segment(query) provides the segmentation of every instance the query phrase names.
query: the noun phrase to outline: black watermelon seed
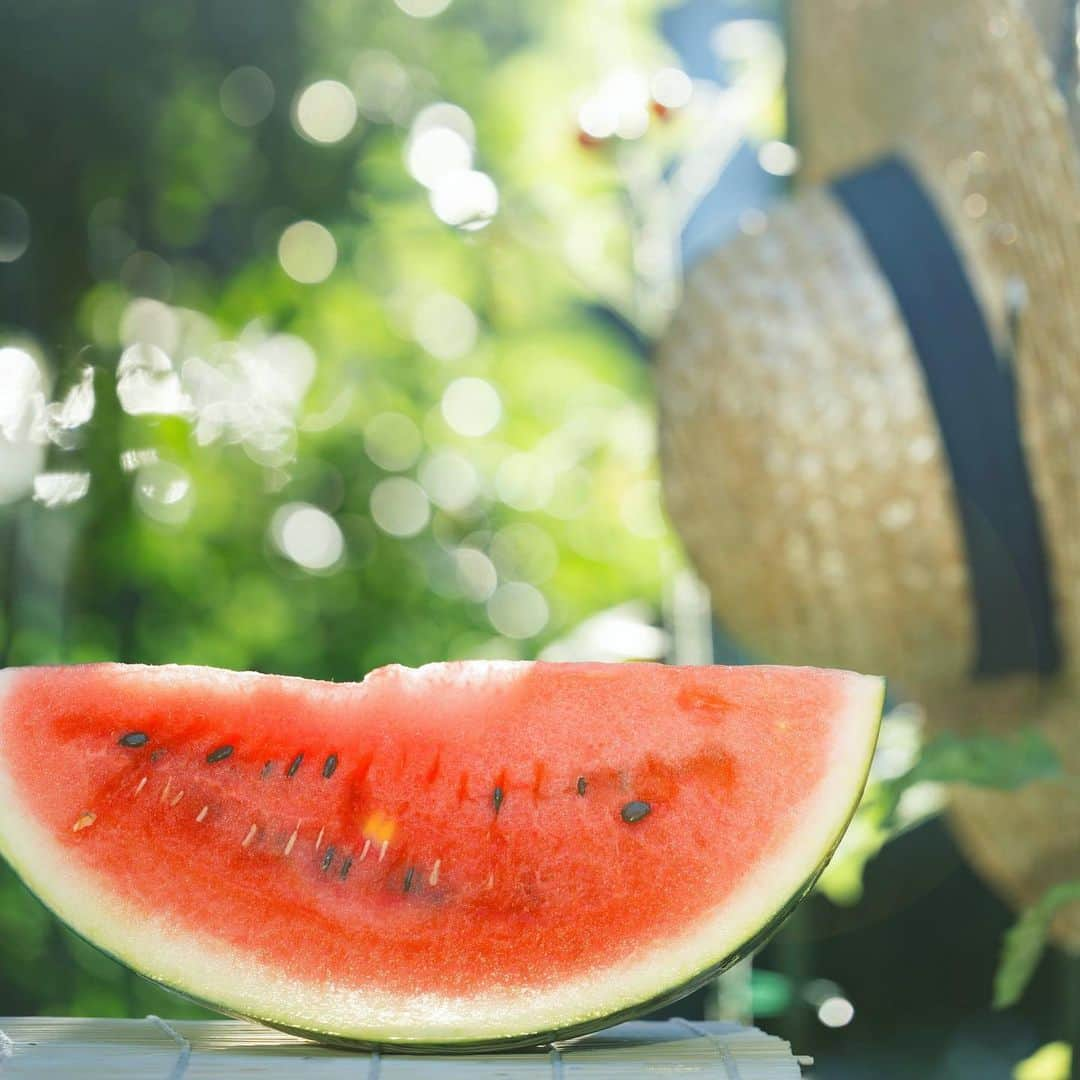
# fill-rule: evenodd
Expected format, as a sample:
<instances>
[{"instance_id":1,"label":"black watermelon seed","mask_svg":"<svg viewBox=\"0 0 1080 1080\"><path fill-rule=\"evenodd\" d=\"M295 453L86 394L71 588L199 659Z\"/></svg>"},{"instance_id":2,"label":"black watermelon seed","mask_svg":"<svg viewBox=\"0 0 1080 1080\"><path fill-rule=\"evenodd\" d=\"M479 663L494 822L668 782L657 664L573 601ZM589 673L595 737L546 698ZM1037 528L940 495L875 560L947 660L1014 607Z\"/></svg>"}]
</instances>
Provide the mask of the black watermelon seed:
<instances>
[{"instance_id":1,"label":"black watermelon seed","mask_svg":"<svg viewBox=\"0 0 1080 1080\"><path fill-rule=\"evenodd\" d=\"M143 746L149 741L149 736L142 732L130 732L122 736L118 741L121 746L136 748Z\"/></svg>"},{"instance_id":2,"label":"black watermelon seed","mask_svg":"<svg viewBox=\"0 0 1080 1080\"><path fill-rule=\"evenodd\" d=\"M635 823L640 821L646 817L651 811L651 807L649 803L639 800L634 800L624 805L621 810L621 817L627 823Z\"/></svg>"},{"instance_id":3,"label":"black watermelon seed","mask_svg":"<svg viewBox=\"0 0 1080 1080\"><path fill-rule=\"evenodd\" d=\"M499 786L495 786L493 794L493 804L495 813L497 816L499 812L504 799L504 794L503 789Z\"/></svg>"},{"instance_id":4,"label":"black watermelon seed","mask_svg":"<svg viewBox=\"0 0 1080 1080\"><path fill-rule=\"evenodd\" d=\"M152 763L156 763L164 757L166 753L166 749L160 748L151 752L150 759Z\"/></svg>"},{"instance_id":5,"label":"black watermelon seed","mask_svg":"<svg viewBox=\"0 0 1080 1080\"><path fill-rule=\"evenodd\" d=\"M209 753L206 758L207 763L213 764L226 759L232 755L234 748L230 745L223 745Z\"/></svg>"},{"instance_id":6,"label":"black watermelon seed","mask_svg":"<svg viewBox=\"0 0 1080 1080\"><path fill-rule=\"evenodd\" d=\"M273 768L273 761L267 761L264 765L261 773L261 777L264 778L268 777L271 772Z\"/></svg>"},{"instance_id":7,"label":"black watermelon seed","mask_svg":"<svg viewBox=\"0 0 1080 1080\"><path fill-rule=\"evenodd\" d=\"M290 764L285 775L290 778L293 777L298 770L303 760L303 753L298 753Z\"/></svg>"},{"instance_id":8,"label":"black watermelon seed","mask_svg":"<svg viewBox=\"0 0 1080 1080\"><path fill-rule=\"evenodd\" d=\"M323 778L330 779L334 773L338 765L338 758L336 754L331 754L326 760L322 772Z\"/></svg>"},{"instance_id":9,"label":"black watermelon seed","mask_svg":"<svg viewBox=\"0 0 1080 1080\"><path fill-rule=\"evenodd\" d=\"M414 876L415 868L411 867L405 873L403 884L403 892L406 893L410 892L412 885Z\"/></svg>"},{"instance_id":10,"label":"black watermelon seed","mask_svg":"<svg viewBox=\"0 0 1080 1080\"><path fill-rule=\"evenodd\" d=\"M332 863L335 855L335 850L331 845L327 849L322 861L321 867L324 872L328 870Z\"/></svg>"},{"instance_id":11,"label":"black watermelon seed","mask_svg":"<svg viewBox=\"0 0 1080 1080\"><path fill-rule=\"evenodd\" d=\"M340 871L340 878L344 881L347 877L351 867L353 860L351 856L347 856L343 861Z\"/></svg>"},{"instance_id":12,"label":"black watermelon seed","mask_svg":"<svg viewBox=\"0 0 1080 1080\"><path fill-rule=\"evenodd\" d=\"M585 777L582 776L577 779L576 791L579 796L584 796L586 792L587 782Z\"/></svg>"}]
</instances>

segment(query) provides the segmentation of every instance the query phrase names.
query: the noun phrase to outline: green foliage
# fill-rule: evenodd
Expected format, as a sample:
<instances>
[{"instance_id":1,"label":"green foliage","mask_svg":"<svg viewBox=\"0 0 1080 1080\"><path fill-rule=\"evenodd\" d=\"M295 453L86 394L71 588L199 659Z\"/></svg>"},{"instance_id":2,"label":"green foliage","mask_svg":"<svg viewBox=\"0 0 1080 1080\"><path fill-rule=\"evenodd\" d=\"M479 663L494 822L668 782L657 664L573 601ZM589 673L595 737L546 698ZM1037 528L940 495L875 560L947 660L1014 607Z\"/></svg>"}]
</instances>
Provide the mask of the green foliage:
<instances>
[{"instance_id":1,"label":"green foliage","mask_svg":"<svg viewBox=\"0 0 1080 1080\"><path fill-rule=\"evenodd\" d=\"M846 833L837 852L819 880L817 888L836 904L853 904L861 898L865 866L889 840L938 811L944 799L932 791L929 785L955 783L1011 791L1035 781L1059 777L1062 767L1054 749L1038 731L1029 728L1004 736L982 735L959 736L946 732L922 746L913 765L896 777L882 778L873 776L857 812ZM931 796L919 801L920 805L900 811L905 794L909 792ZM888 739L888 716L881 743Z\"/></svg>"},{"instance_id":2,"label":"green foliage","mask_svg":"<svg viewBox=\"0 0 1080 1080\"><path fill-rule=\"evenodd\" d=\"M924 746L916 763L900 777L881 784L879 797L883 805L882 822L890 824L903 793L919 782L958 783L1003 790L1014 790L1034 781L1060 776L1061 766L1055 750L1039 731L1028 729L1005 736L982 734L963 736L943 733Z\"/></svg>"},{"instance_id":3,"label":"green foliage","mask_svg":"<svg viewBox=\"0 0 1080 1080\"><path fill-rule=\"evenodd\" d=\"M1072 1074L1072 1048L1066 1041L1056 1041L1043 1046L1028 1058L1018 1064L1013 1071L1013 1080L1068 1080Z\"/></svg>"},{"instance_id":4,"label":"green foliage","mask_svg":"<svg viewBox=\"0 0 1080 1080\"><path fill-rule=\"evenodd\" d=\"M790 1006L794 996L792 978L779 972L755 968L751 971L751 1013L756 1018L769 1018L783 1015Z\"/></svg>"},{"instance_id":5,"label":"green foliage","mask_svg":"<svg viewBox=\"0 0 1080 1080\"><path fill-rule=\"evenodd\" d=\"M1045 947L1047 935L1055 914L1068 904L1080 904L1080 881L1060 883L1049 889L1037 902L1022 913L1015 924L1005 934L1002 951L994 981L993 1002L995 1008L1006 1008L1019 1001L1036 968Z\"/></svg>"}]
</instances>

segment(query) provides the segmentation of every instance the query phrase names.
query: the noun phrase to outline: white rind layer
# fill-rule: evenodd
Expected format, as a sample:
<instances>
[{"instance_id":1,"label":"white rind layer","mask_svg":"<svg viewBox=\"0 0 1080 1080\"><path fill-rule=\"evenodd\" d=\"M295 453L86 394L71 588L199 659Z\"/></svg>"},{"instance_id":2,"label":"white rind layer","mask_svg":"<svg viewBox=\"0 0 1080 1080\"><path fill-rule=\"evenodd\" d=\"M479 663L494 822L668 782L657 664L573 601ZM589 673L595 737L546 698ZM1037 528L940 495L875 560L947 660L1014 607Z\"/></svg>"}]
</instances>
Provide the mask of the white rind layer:
<instances>
[{"instance_id":1,"label":"white rind layer","mask_svg":"<svg viewBox=\"0 0 1080 1080\"><path fill-rule=\"evenodd\" d=\"M0 851L28 885L73 930L134 969L185 994L233 1013L276 1025L340 1038L378 1043L445 1044L501 1040L581 1026L633 1007L693 980L700 972L718 965L761 932L822 867L842 835L861 795L876 740L884 693L883 680L866 676L846 675L847 703L835 723L835 737L823 781L805 803L798 826L725 901L679 936L644 948L634 958L551 988L511 988L466 998L360 990L330 983L311 984L290 979L206 933L136 909L75 861L32 816L23 811L12 779L4 765L4 702L19 669L0 670Z\"/></svg>"}]
</instances>

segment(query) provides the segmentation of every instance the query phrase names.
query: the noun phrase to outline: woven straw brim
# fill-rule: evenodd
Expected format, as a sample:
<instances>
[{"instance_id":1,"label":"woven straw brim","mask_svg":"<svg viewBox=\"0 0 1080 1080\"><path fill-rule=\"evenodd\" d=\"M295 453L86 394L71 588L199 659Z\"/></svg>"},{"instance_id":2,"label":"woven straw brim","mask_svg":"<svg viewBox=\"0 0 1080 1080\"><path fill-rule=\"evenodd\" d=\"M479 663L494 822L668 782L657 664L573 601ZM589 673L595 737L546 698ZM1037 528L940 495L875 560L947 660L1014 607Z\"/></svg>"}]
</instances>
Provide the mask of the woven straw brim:
<instances>
[{"instance_id":1,"label":"woven straw brim","mask_svg":"<svg viewBox=\"0 0 1080 1080\"><path fill-rule=\"evenodd\" d=\"M801 144L811 166L826 159L857 167L886 152L900 152L919 175L957 241L998 341L1006 342L1006 298L1024 289L1013 356L1023 438L1047 544L1058 623L1067 664L1052 710L1029 678L971 682L976 649L970 580L949 468L917 358L892 293L855 226L826 191L812 189L771 215L763 235L741 238L692 270L682 303L657 353L662 459L668 509L711 591L720 620L761 656L780 661L850 667L889 675L902 693L926 701L936 731L1039 725L1074 766L1080 743L1080 447L1080 176L1062 105L1036 31L1002 0L817 0L794 8L801 59L793 82L805 116ZM1014 899L1031 900L1047 882L1077 869L1061 854L1062 836L1077 850L1080 798L1073 785L1033 788L1017 795L960 792L955 813L960 837L978 865ZM1063 940L1080 949L1080 919L1057 922ZM843 145L843 153L824 153L827 138Z\"/></svg>"}]
</instances>

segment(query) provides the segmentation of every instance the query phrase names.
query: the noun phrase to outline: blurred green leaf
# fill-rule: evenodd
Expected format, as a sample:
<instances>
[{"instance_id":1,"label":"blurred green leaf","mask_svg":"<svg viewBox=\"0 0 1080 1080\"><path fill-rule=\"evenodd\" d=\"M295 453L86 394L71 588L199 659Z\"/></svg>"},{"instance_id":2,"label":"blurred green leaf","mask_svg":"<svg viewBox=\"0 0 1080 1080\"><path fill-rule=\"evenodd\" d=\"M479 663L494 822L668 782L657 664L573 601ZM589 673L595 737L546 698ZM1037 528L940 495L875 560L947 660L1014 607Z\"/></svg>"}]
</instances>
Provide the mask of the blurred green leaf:
<instances>
[{"instance_id":1,"label":"blurred green leaf","mask_svg":"<svg viewBox=\"0 0 1080 1080\"><path fill-rule=\"evenodd\" d=\"M792 980L782 973L758 968L754 968L751 973L751 1011L753 1016L759 1018L767 1018L781 1015L786 1011L793 997Z\"/></svg>"},{"instance_id":2,"label":"blurred green leaf","mask_svg":"<svg viewBox=\"0 0 1080 1080\"><path fill-rule=\"evenodd\" d=\"M1020 999L1037 966L1045 947L1047 934L1057 910L1069 904L1080 903L1080 880L1060 884L1049 889L1038 902L1023 912L1015 924L1005 933L1002 951L994 981L993 1005L999 1009L1009 1007Z\"/></svg>"},{"instance_id":3,"label":"blurred green leaf","mask_svg":"<svg viewBox=\"0 0 1080 1080\"><path fill-rule=\"evenodd\" d=\"M880 785L884 809L883 822L891 823L902 794L916 784L926 782L967 784L973 786L1012 791L1034 781L1058 777L1061 772L1061 764L1054 749L1039 731L1027 729L1007 736L983 734L965 736L943 733L924 746L915 765L903 775Z\"/></svg>"},{"instance_id":4,"label":"blurred green leaf","mask_svg":"<svg viewBox=\"0 0 1080 1080\"><path fill-rule=\"evenodd\" d=\"M982 735L962 737L946 733L925 744L916 763L900 776L888 779L872 778L857 811L834 856L815 887L837 905L852 905L862 897L864 867L890 839L937 812L943 800L935 797L930 784L959 783L1010 791L1030 782L1059 776L1062 768L1053 748L1038 731L1027 730L1005 737ZM929 785L916 793L928 796L916 805L905 802L902 821L897 815L904 794L921 784Z\"/></svg>"},{"instance_id":5,"label":"blurred green leaf","mask_svg":"<svg viewBox=\"0 0 1080 1080\"><path fill-rule=\"evenodd\" d=\"M1056 1041L1044 1045L1031 1056L1017 1064L1013 1071L1013 1080L1069 1080L1071 1075L1072 1049L1066 1041Z\"/></svg>"}]
</instances>

